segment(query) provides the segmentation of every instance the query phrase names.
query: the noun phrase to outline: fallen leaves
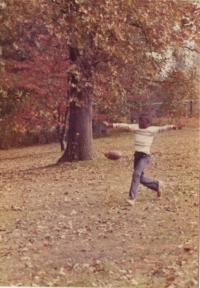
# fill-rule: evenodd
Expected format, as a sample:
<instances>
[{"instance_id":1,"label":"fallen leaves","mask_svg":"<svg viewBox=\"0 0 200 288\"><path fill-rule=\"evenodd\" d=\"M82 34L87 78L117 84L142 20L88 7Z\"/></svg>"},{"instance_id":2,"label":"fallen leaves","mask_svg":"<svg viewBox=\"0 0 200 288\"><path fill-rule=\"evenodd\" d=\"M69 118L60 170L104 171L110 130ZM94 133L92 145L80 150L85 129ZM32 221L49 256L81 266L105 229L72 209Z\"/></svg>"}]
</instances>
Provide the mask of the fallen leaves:
<instances>
[{"instance_id":1,"label":"fallen leaves","mask_svg":"<svg viewBox=\"0 0 200 288\"><path fill-rule=\"evenodd\" d=\"M158 202L153 194L141 186L134 211L125 205L132 171L132 135L118 136L97 140L97 158L87 163L75 163L47 168L40 168L46 163L51 163L57 154L51 155L51 151L55 151L59 155L59 147L53 145L29 148L29 157L15 159L16 163L9 159L9 166L5 166L3 178L5 186L0 205L0 243L2 250L0 264L0 283L6 284L17 283L45 286L50 284L61 286L71 285L92 286L109 286L111 282L116 283L116 287L122 286L131 287L139 285L152 288L159 287L155 279L165 281L165 287L192 287L195 283L197 244L197 211L198 201L194 187L198 181L196 173L193 168L196 164L196 159L190 150L195 149L194 132L180 131L171 131L170 137L161 134L155 143L155 150L162 152L155 153L146 174L155 178L162 179L169 184ZM117 142L121 151L128 154L119 161L107 161L101 153L113 145L113 141ZM18 155L27 153L26 148L17 150ZM43 149L49 152L47 158L47 153L42 154ZM2 274L7 275L7 280L2 278ZM35 157L35 153L40 153L40 157ZM153 272L155 280L150 280ZM186 158L180 157L185 152ZM16 153L15 150L6 153ZM31 158L31 151L35 152ZM28 275L29 280L23 275ZM187 137L187 145L184 144Z\"/></svg>"},{"instance_id":2,"label":"fallen leaves","mask_svg":"<svg viewBox=\"0 0 200 288\"><path fill-rule=\"evenodd\" d=\"M11 210L16 211L22 211L22 208L14 205L11 205Z\"/></svg>"},{"instance_id":3,"label":"fallen leaves","mask_svg":"<svg viewBox=\"0 0 200 288\"><path fill-rule=\"evenodd\" d=\"M74 209L73 209L70 214L70 215L74 216L72 215L77 215L77 211Z\"/></svg>"}]
</instances>

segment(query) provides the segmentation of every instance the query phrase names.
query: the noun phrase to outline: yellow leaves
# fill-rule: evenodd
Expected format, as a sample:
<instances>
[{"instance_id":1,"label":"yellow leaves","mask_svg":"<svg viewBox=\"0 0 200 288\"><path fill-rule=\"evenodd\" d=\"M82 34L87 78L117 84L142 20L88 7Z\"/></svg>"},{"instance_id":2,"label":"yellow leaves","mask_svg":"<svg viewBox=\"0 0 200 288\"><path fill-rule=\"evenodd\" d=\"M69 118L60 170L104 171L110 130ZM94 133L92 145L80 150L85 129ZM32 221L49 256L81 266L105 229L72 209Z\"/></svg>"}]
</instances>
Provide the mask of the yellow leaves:
<instances>
[{"instance_id":1,"label":"yellow leaves","mask_svg":"<svg viewBox=\"0 0 200 288\"><path fill-rule=\"evenodd\" d=\"M80 5L88 2L88 0L75 0L75 4L76 3Z\"/></svg>"},{"instance_id":2,"label":"yellow leaves","mask_svg":"<svg viewBox=\"0 0 200 288\"><path fill-rule=\"evenodd\" d=\"M16 93L17 98L19 99L23 97L24 97L24 92L20 90L19 89Z\"/></svg>"},{"instance_id":3,"label":"yellow leaves","mask_svg":"<svg viewBox=\"0 0 200 288\"><path fill-rule=\"evenodd\" d=\"M125 33L121 30L123 29L119 29L122 27L119 26L117 27L115 27L114 30L116 36L119 40L124 41L125 41L125 35L122 35Z\"/></svg>"},{"instance_id":4,"label":"yellow leaves","mask_svg":"<svg viewBox=\"0 0 200 288\"><path fill-rule=\"evenodd\" d=\"M79 75L79 71L78 68L76 64L72 64L70 65L69 66L69 67L67 71L68 73L72 73L76 75Z\"/></svg>"}]
</instances>

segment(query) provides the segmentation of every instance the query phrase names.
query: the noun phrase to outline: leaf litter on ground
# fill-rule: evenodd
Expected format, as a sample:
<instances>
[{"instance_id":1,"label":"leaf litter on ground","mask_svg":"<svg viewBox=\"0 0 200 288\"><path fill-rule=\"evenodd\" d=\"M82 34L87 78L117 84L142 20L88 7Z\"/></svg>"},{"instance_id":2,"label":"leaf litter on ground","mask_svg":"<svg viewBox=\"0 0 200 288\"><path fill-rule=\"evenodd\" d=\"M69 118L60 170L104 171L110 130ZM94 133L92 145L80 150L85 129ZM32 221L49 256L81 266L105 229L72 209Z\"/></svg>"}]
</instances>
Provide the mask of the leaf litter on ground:
<instances>
[{"instance_id":1,"label":"leaf litter on ground","mask_svg":"<svg viewBox=\"0 0 200 288\"><path fill-rule=\"evenodd\" d=\"M131 178L132 170L132 134L126 133L95 140L95 158L91 161L53 165L60 156L59 144L52 144L4 151L0 151L1 160L0 167L2 174L2 187L0 195L0 218L1 222L0 237L1 258L0 263L0 285L14 285L65 286L71 286L114 287L118 286L159 288L164 287L195 287L197 279L197 239L198 197L196 192L198 188L198 168L196 154L198 148L197 129L186 128L180 131L170 131L158 136L153 146L152 161L146 172L152 177L164 180L167 184L167 188L163 191L162 198L158 200L152 192L140 187L135 207L129 207L125 202ZM112 148L116 141L123 157L116 161L110 161L104 157L103 152Z\"/></svg>"}]
</instances>

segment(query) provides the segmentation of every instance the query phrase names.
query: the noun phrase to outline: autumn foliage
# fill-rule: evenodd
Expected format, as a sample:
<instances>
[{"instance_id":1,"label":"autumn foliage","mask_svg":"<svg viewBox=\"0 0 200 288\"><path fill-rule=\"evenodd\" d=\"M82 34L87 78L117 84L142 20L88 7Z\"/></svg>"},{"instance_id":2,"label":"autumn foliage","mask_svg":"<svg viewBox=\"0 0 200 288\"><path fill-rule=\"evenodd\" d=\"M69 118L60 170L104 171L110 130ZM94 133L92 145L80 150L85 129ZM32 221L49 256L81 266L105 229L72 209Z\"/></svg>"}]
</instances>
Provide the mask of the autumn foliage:
<instances>
[{"instance_id":1,"label":"autumn foliage","mask_svg":"<svg viewBox=\"0 0 200 288\"><path fill-rule=\"evenodd\" d=\"M57 109L61 102L65 110L68 106L70 116L72 106L78 108L92 104L95 113L106 114L113 119L129 118L130 111L136 111L148 107L154 101L161 101L165 103L164 111L173 110L174 114L179 113L176 105L172 109L169 103L197 97L198 73L192 75L191 71L198 70L199 36L199 6L197 2L148 0L143 1L137 0L116 1L59 0L55 1L39 0L30 1L4 0L0 6L3 23L0 29L1 67L0 93L1 133L7 128L14 133L27 130L48 129L56 124L58 118ZM80 110L74 118L83 117ZM79 124L84 119L78 119ZM82 144L78 142L77 147ZM189 62L185 60L191 58Z\"/></svg>"},{"instance_id":2,"label":"autumn foliage","mask_svg":"<svg viewBox=\"0 0 200 288\"><path fill-rule=\"evenodd\" d=\"M3 41L2 70L2 76L0 82L1 89L0 92L1 104L0 108L1 116L1 128L2 146L13 145L18 143L14 139L18 138L24 133L28 131L29 138L32 132L38 135L42 132L50 130L57 125L61 117L65 113L67 106L67 70L69 66L68 57L68 49L66 43L55 35L50 34L44 23L37 23L34 18L29 18L28 15L21 15L23 19L18 19L17 27L12 27L17 23L12 23L11 19L13 15L8 16L10 27L10 34L5 33L3 29L0 30L4 37ZM8 143L13 140L16 143ZM9 8L15 9L12 5ZM33 13L32 17L37 17Z\"/></svg>"}]
</instances>

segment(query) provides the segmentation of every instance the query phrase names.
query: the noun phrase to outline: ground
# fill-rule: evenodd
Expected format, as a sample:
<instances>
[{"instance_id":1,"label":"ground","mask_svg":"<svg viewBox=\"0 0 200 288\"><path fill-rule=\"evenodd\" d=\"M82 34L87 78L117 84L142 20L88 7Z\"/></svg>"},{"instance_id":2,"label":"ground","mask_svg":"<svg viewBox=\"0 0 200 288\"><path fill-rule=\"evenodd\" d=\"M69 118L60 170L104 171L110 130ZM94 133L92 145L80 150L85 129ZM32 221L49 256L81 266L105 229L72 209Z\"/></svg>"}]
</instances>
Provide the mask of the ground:
<instances>
[{"instance_id":1,"label":"ground","mask_svg":"<svg viewBox=\"0 0 200 288\"><path fill-rule=\"evenodd\" d=\"M54 165L60 156L59 144L53 144L0 151L0 177L0 285L48 286L97 287L113 287L184 288L197 287L198 235L197 223L198 213L198 168L197 164L198 150L198 129L194 127L185 127L184 129L168 131L158 135L152 148L152 162L146 170L147 175L164 181L166 185L162 192L162 197L158 201L156 194L140 186L135 208L126 203L132 170L133 136L129 133L114 134L109 137L94 140L94 160ZM114 161L106 159L102 153L111 149L119 149L122 153L122 159Z\"/></svg>"}]
</instances>

